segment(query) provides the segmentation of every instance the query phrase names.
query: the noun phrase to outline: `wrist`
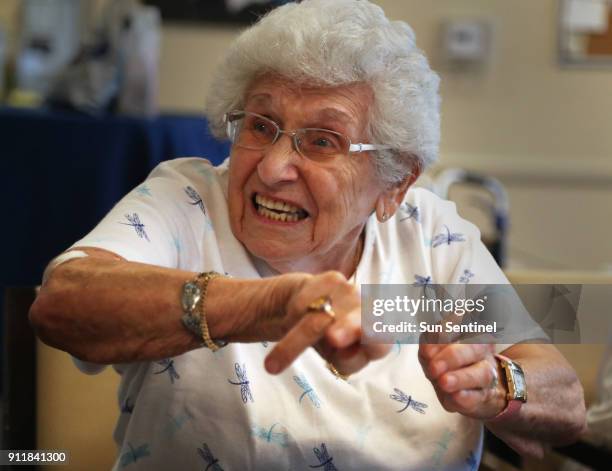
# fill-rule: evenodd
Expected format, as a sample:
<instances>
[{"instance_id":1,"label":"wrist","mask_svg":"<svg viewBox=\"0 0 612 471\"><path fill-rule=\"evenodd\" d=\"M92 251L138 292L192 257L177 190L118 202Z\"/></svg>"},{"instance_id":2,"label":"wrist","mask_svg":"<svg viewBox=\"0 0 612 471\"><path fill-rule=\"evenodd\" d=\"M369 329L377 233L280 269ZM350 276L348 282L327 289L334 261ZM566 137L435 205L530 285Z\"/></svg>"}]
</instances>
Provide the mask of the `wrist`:
<instances>
[{"instance_id":1,"label":"wrist","mask_svg":"<svg viewBox=\"0 0 612 471\"><path fill-rule=\"evenodd\" d=\"M216 278L210 282L206 302L207 322L211 338L225 340L231 342L249 342L278 339L283 336L284 322L290 301L294 295L311 275L303 274L286 274L263 279L254 279Z\"/></svg>"},{"instance_id":2,"label":"wrist","mask_svg":"<svg viewBox=\"0 0 612 471\"><path fill-rule=\"evenodd\" d=\"M239 336L244 329L244 324L246 320L248 311L248 307L246 303L241 303L249 294L249 281L224 277L221 277L211 280L207 295L205 302L207 322L209 331L211 338L215 340L220 339L228 341L236 340L236 336Z\"/></svg>"},{"instance_id":3,"label":"wrist","mask_svg":"<svg viewBox=\"0 0 612 471\"><path fill-rule=\"evenodd\" d=\"M275 324L275 318L280 318L284 312L289 290L284 288L285 283L281 283L280 276L264 279L248 279L218 278L211 282L211 287L206 302L208 325L212 338L223 339L229 341L240 341L244 342L264 340L266 325Z\"/></svg>"},{"instance_id":4,"label":"wrist","mask_svg":"<svg viewBox=\"0 0 612 471\"><path fill-rule=\"evenodd\" d=\"M257 335L257 340L277 340L283 337L291 326L287 321L292 318L292 306L296 293L299 293L304 284L312 275L297 273L290 273L264 279L258 281L258 285L254 287L253 300L253 308L249 315L251 319L250 327L253 334Z\"/></svg>"},{"instance_id":5,"label":"wrist","mask_svg":"<svg viewBox=\"0 0 612 471\"><path fill-rule=\"evenodd\" d=\"M523 403L527 402L527 391L524 371L520 363L507 357L497 354L495 358L503 373L501 377L504 383L507 405L500 412L489 420L490 423L504 422L517 416Z\"/></svg>"}]
</instances>

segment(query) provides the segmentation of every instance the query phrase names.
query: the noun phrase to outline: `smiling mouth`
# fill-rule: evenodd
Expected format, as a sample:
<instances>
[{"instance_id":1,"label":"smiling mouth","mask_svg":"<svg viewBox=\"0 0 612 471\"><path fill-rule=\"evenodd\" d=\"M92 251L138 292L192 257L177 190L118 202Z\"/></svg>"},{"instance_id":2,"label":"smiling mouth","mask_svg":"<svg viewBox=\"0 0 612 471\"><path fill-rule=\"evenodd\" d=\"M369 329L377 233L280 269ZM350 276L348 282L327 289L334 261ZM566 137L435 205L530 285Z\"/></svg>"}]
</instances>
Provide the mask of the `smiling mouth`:
<instances>
[{"instance_id":1,"label":"smiling mouth","mask_svg":"<svg viewBox=\"0 0 612 471\"><path fill-rule=\"evenodd\" d=\"M308 217L308 213L303 209L288 203L282 201L269 198L255 193L252 199L255 208L259 216L261 216L271 220L285 222L298 222Z\"/></svg>"}]
</instances>

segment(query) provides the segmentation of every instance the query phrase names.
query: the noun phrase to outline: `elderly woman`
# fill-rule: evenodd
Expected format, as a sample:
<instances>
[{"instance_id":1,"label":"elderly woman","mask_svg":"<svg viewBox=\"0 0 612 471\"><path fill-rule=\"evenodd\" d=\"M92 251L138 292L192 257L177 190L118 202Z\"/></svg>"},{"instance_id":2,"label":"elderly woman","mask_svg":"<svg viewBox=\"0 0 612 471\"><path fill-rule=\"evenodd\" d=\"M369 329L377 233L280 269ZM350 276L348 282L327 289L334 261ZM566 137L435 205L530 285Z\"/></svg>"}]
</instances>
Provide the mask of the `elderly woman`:
<instances>
[{"instance_id":1,"label":"elderly woman","mask_svg":"<svg viewBox=\"0 0 612 471\"><path fill-rule=\"evenodd\" d=\"M82 371L93 373L112 363L122 377L119 395L121 414L114 434L120 449L115 469L475 469L482 453L483 424L519 452L539 456L546 445L571 441L582 431L584 422L583 392L573 370L553 346L524 343L507 346L452 343L390 346L363 341L359 288L361 283L508 283L482 244L477 229L457 216L453 205L424 190L409 189L424 168L436 158L439 139L438 78L416 46L412 30L403 22L389 22L381 9L363 0L307 0L278 8L240 35L217 74L207 107L213 131L233 142L230 158L218 168L199 158L176 159L158 166L144 183L126 196L93 231L50 264L42 290L31 311L31 319L44 342L72 353ZM432 243L440 233L450 235L444 243Z\"/></svg>"}]
</instances>

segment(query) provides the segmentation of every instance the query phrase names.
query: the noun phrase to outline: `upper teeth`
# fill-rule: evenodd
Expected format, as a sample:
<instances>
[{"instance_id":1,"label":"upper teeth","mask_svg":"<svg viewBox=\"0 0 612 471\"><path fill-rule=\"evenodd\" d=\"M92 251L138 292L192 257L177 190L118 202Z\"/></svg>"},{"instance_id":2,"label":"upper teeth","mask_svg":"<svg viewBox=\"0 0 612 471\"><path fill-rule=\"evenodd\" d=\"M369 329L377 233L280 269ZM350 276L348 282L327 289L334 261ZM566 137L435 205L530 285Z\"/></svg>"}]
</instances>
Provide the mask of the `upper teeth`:
<instances>
[{"instance_id":1,"label":"upper teeth","mask_svg":"<svg viewBox=\"0 0 612 471\"><path fill-rule=\"evenodd\" d=\"M292 213L296 213L300 212L300 208L296 206L283 202L277 200L273 200L257 194L255 198L256 203L269 209L286 212Z\"/></svg>"}]
</instances>

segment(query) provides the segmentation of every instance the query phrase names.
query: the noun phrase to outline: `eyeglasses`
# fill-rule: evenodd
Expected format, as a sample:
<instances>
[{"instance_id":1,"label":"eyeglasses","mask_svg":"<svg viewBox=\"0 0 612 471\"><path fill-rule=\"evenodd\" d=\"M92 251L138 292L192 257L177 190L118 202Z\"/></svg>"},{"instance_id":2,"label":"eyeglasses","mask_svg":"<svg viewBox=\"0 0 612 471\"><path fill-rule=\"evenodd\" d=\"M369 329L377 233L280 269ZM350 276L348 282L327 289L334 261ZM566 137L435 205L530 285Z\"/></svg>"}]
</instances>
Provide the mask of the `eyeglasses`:
<instances>
[{"instance_id":1,"label":"eyeglasses","mask_svg":"<svg viewBox=\"0 0 612 471\"><path fill-rule=\"evenodd\" d=\"M282 134L286 134L292 138L295 149L303 156L313 161L326 161L338 156L347 156L351 153L357 153L366 151L390 149L392 146L360 143L353 144L348 137L340 133L330 130L314 128L304 128L291 131L282 130L279 125L270 119L256 113L235 110L227 113L224 118L227 125L227 134L233 145L246 149L257 150L263 150L276 143Z\"/></svg>"}]
</instances>

